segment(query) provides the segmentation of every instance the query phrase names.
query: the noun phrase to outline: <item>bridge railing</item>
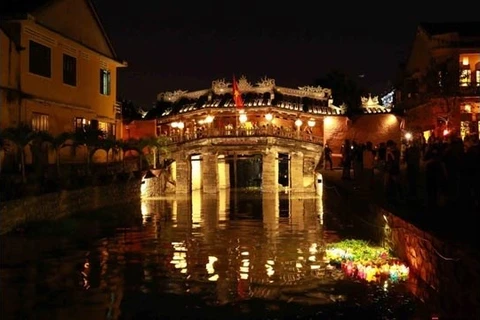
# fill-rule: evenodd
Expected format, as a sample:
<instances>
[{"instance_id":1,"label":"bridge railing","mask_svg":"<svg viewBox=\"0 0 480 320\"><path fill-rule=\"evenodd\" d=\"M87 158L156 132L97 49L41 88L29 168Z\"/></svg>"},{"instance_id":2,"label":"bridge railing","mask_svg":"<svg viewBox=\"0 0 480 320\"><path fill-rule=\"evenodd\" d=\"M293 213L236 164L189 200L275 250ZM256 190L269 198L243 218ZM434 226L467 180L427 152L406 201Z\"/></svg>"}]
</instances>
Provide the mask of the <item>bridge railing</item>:
<instances>
[{"instance_id":1,"label":"bridge railing","mask_svg":"<svg viewBox=\"0 0 480 320\"><path fill-rule=\"evenodd\" d=\"M266 129L262 128L254 129L212 129L214 128L191 133L183 133L166 136L170 143L175 144L190 141L208 138L237 138L242 137L247 138L252 137L277 137L295 140L317 144L323 144L323 136L317 136L305 131L300 131L286 130L279 128L274 128Z\"/></svg>"}]
</instances>

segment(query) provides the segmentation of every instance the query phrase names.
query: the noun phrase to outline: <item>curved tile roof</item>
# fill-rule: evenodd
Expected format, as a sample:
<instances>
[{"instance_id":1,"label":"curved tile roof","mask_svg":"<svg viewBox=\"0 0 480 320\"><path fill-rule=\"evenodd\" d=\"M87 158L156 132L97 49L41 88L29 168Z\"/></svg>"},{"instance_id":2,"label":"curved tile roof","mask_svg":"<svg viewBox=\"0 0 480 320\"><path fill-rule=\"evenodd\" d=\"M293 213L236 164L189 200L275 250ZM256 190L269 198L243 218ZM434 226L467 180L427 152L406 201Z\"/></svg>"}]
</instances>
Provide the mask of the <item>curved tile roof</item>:
<instances>
[{"instance_id":1,"label":"curved tile roof","mask_svg":"<svg viewBox=\"0 0 480 320\"><path fill-rule=\"evenodd\" d=\"M245 77L241 77L238 82L239 89L242 93L245 109L253 108L272 107L313 114L324 115L343 115L346 111L346 107L337 107L332 104L331 94L331 90L327 88L306 86L296 89L276 86L273 79L264 78L255 85L250 84ZM185 113L208 108L235 108L232 93L231 84L223 80L217 80L212 82L212 88L198 91L191 92L179 90L178 91L161 93L157 96L157 102L156 107L149 112L147 118L158 118L172 115Z\"/></svg>"}]
</instances>

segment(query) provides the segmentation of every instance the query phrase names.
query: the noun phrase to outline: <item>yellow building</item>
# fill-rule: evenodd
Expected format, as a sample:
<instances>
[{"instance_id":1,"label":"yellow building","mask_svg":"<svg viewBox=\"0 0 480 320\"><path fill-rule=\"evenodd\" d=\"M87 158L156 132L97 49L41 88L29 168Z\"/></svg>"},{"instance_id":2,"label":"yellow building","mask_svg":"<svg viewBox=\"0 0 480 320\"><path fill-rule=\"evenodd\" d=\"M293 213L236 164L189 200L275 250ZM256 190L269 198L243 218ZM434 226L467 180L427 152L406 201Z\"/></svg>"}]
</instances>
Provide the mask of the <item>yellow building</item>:
<instances>
[{"instance_id":1,"label":"yellow building","mask_svg":"<svg viewBox=\"0 0 480 320\"><path fill-rule=\"evenodd\" d=\"M0 128L3 129L24 123L32 126L33 130L46 130L55 135L64 132L69 132L90 123L99 127L110 135L116 135L116 130L120 132L118 115L119 111L116 101L117 68L127 66L119 60L104 30L93 5L90 0L18 1L8 1L2 4L0 31Z\"/></svg>"},{"instance_id":2,"label":"yellow building","mask_svg":"<svg viewBox=\"0 0 480 320\"><path fill-rule=\"evenodd\" d=\"M407 128L418 131L423 131L427 139L430 134L434 134L438 137L452 133L464 137L470 134L478 134L480 115L480 23L424 23L419 26L406 64L401 85L397 93L397 104L407 108Z\"/></svg>"}]
</instances>

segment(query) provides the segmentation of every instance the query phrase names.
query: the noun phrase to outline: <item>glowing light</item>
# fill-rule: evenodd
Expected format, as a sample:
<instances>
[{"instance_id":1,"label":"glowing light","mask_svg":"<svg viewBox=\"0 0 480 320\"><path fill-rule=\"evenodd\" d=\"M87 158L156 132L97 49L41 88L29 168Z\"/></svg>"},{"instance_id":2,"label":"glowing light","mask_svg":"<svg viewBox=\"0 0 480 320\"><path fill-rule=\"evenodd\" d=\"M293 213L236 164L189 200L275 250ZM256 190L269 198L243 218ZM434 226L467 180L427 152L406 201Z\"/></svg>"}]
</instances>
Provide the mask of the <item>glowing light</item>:
<instances>
[{"instance_id":1,"label":"glowing light","mask_svg":"<svg viewBox=\"0 0 480 320\"><path fill-rule=\"evenodd\" d=\"M410 132L406 132L408 133L405 133L405 139L407 140L411 140L412 138L412 134Z\"/></svg>"},{"instance_id":2,"label":"glowing light","mask_svg":"<svg viewBox=\"0 0 480 320\"><path fill-rule=\"evenodd\" d=\"M144 200L141 204L142 223L145 224L147 220L148 214L149 216L148 212L148 208L147 205Z\"/></svg>"},{"instance_id":3,"label":"glowing light","mask_svg":"<svg viewBox=\"0 0 480 320\"><path fill-rule=\"evenodd\" d=\"M273 115L269 113L268 112L265 116L265 119L270 122L271 120L272 122L273 116Z\"/></svg>"},{"instance_id":4,"label":"glowing light","mask_svg":"<svg viewBox=\"0 0 480 320\"><path fill-rule=\"evenodd\" d=\"M204 122L208 124L208 123L212 123L214 119L214 116L210 115L209 115L205 118Z\"/></svg>"},{"instance_id":5,"label":"glowing light","mask_svg":"<svg viewBox=\"0 0 480 320\"><path fill-rule=\"evenodd\" d=\"M462 65L467 66L469 65L469 57L463 57L462 60Z\"/></svg>"},{"instance_id":6,"label":"glowing light","mask_svg":"<svg viewBox=\"0 0 480 320\"><path fill-rule=\"evenodd\" d=\"M333 123L333 118L331 117L325 117L324 120L324 125L329 125Z\"/></svg>"},{"instance_id":7,"label":"glowing light","mask_svg":"<svg viewBox=\"0 0 480 320\"><path fill-rule=\"evenodd\" d=\"M267 260L267 264L265 264L266 271L267 275L267 276L271 277L270 276L274 275L275 272L273 268L273 264L269 264Z\"/></svg>"},{"instance_id":8,"label":"glowing light","mask_svg":"<svg viewBox=\"0 0 480 320\"><path fill-rule=\"evenodd\" d=\"M315 120L311 119L313 120L309 120L307 123L309 127L314 127L316 123Z\"/></svg>"},{"instance_id":9,"label":"glowing light","mask_svg":"<svg viewBox=\"0 0 480 320\"><path fill-rule=\"evenodd\" d=\"M295 126L299 127L303 124L302 120L298 119L295 121Z\"/></svg>"},{"instance_id":10,"label":"glowing light","mask_svg":"<svg viewBox=\"0 0 480 320\"><path fill-rule=\"evenodd\" d=\"M449 130L447 129L446 128L443 132L443 135L446 136L449 134Z\"/></svg>"},{"instance_id":11,"label":"glowing light","mask_svg":"<svg viewBox=\"0 0 480 320\"><path fill-rule=\"evenodd\" d=\"M177 128L182 129L184 128L184 123L182 122L173 122L169 125L173 128Z\"/></svg>"},{"instance_id":12,"label":"glowing light","mask_svg":"<svg viewBox=\"0 0 480 320\"><path fill-rule=\"evenodd\" d=\"M244 259L243 258L242 263L239 269L240 273L240 278L244 280L248 279L249 275L248 276L249 271L249 267L250 263L249 259ZM246 252L247 254L248 256L248 252ZM243 255L243 252L242 253Z\"/></svg>"},{"instance_id":13,"label":"glowing light","mask_svg":"<svg viewBox=\"0 0 480 320\"><path fill-rule=\"evenodd\" d=\"M209 261L206 265L206 269L209 275L216 273L215 272L214 263L219 260L218 259L218 258L214 256L210 256L208 257Z\"/></svg>"},{"instance_id":14,"label":"glowing light","mask_svg":"<svg viewBox=\"0 0 480 320\"><path fill-rule=\"evenodd\" d=\"M219 275L214 275L210 277L207 279L210 281L217 281L219 279Z\"/></svg>"},{"instance_id":15,"label":"glowing light","mask_svg":"<svg viewBox=\"0 0 480 320\"><path fill-rule=\"evenodd\" d=\"M240 123L245 123L247 120L247 115L245 113L241 113L243 114L240 114L239 119Z\"/></svg>"},{"instance_id":16,"label":"glowing light","mask_svg":"<svg viewBox=\"0 0 480 320\"><path fill-rule=\"evenodd\" d=\"M172 245L174 249L173 255L172 259L170 263L173 264L176 269L180 269L181 274L182 273L187 273L187 259L186 261L187 253L187 249L184 243L182 242L172 242Z\"/></svg>"}]
</instances>

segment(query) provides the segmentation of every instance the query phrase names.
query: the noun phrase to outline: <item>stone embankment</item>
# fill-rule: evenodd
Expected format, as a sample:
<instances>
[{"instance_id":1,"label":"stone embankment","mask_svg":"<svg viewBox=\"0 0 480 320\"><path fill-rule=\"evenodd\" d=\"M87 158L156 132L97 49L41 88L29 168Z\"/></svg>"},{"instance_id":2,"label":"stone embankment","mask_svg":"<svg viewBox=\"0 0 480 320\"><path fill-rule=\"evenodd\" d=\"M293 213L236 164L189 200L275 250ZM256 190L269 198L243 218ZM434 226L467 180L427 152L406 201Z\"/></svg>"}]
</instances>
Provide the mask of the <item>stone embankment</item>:
<instances>
[{"instance_id":1,"label":"stone embankment","mask_svg":"<svg viewBox=\"0 0 480 320\"><path fill-rule=\"evenodd\" d=\"M28 197L4 202L0 203L0 234L8 233L18 227L31 222L46 220L55 220L73 214L90 211L118 204L125 203L140 199L142 182L139 178L103 186L93 186L75 190L65 190L33 197Z\"/></svg>"}]
</instances>

